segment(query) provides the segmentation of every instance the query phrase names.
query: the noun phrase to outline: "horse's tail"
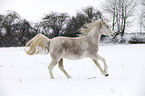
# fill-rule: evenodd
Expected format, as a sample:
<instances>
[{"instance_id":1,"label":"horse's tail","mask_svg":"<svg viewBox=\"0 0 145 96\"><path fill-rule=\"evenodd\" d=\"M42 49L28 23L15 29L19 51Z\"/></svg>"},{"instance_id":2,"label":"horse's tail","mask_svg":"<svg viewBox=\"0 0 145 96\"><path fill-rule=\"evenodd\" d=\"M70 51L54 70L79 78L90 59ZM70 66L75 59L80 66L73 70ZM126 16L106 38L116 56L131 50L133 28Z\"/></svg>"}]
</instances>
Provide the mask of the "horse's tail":
<instances>
[{"instance_id":1,"label":"horse's tail","mask_svg":"<svg viewBox=\"0 0 145 96\"><path fill-rule=\"evenodd\" d=\"M50 39L45 36L42 34L37 34L37 35L26 43L26 47L30 46L29 47L29 49L27 50L24 51L29 55L31 55L41 53L48 53L49 51L49 49Z\"/></svg>"}]
</instances>

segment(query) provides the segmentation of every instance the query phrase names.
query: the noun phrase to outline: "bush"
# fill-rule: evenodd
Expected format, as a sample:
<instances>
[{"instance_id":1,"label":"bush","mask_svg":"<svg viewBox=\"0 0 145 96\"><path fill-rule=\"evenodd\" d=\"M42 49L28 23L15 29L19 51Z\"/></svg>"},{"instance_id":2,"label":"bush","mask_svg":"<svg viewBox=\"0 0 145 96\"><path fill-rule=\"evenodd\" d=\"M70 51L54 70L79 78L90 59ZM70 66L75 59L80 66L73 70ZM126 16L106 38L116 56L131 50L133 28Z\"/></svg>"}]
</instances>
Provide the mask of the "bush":
<instances>
[{"instance_id":1,"label":"bush","mask_svg":"<svg viewBox=\"0 0 145 96\"><path fill-rule=\"evenodd\" d=\"M145 38L134 37L130 37L132 38L127 42L131 44L136 44L145 43Z\"/></svg>"}]
</instances>

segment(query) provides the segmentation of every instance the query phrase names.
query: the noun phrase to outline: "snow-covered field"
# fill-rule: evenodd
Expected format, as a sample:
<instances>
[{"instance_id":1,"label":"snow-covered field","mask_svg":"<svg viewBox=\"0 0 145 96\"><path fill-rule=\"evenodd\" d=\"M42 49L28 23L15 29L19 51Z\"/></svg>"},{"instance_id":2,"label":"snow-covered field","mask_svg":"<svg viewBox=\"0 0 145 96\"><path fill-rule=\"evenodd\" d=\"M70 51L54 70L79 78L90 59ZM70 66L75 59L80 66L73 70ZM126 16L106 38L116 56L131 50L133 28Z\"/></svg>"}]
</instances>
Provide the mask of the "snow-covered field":
<instances>
[{"instance_id":1,"label":"snow-covered field","mask_svg":"<svg viewBox=\"0 0 145 96\"><path fill-rule=\"evenodd\" d=\"M99 70L92 61L88 58L75 61L68 60L64 59L64 66L66 70L72 77L71 79L67 79L57 66L55 67L53 71L55 78L54 80L50 79L47 67L50 63L51 59L49 55L40 55L28 56L24 51L24 47L13 48L0 48L0 96L145 96L145 45L141 44L136 45L107 45L99 47L99 54L105 58L107 62L109 68L108 69L109 76L105 77L101 74ZM101 65L104 65L101 63L100 61Z\"/></svg>"}]
</instances>

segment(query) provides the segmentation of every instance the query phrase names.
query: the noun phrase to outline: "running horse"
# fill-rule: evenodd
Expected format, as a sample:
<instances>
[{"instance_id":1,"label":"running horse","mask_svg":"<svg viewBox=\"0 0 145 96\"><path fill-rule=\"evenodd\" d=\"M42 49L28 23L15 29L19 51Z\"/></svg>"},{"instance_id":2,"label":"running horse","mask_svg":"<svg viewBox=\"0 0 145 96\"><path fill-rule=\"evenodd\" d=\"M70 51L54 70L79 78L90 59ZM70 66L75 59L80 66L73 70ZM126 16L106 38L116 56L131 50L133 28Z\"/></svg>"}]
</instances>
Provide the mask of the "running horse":
<instances>
[{"instance_id":1,"label":"running horse","mask_svg":"<svg viewBox=\"0 0 145 96\"><path fill-rule=\"evenodd\" d=\"M110 36L111 38L113 33L112 31L105 21L102 19L98 19L100 20L95 20L90 23L85 25L85 29L84 27L80 28L80 32L82 32L82 34L78 37L73 38L71 37L56 37L52 39L47 38L47 37L42 34L38 34L33 38L27 42L26 47L30 46L28 47L30 48L26 50L26 53L30 55L41 53L47 53L49 52L52 59L52 60L48 68L51 79L55 79L54 78L52 71L55 66L58 62L58 66L61 70L67 77L67 78L71 78L71 77L65 70L63 66L63 58L74 60L80 59L88 57L91 58L96 65L104 76L108 76L107 71L107 67L106 60L97 53L98 51L98 45L100 38L101 34ZM100 60L102 61L104 65L104 69L103 70L98 62L98 60Z\"/></svg>"}]
</instances>

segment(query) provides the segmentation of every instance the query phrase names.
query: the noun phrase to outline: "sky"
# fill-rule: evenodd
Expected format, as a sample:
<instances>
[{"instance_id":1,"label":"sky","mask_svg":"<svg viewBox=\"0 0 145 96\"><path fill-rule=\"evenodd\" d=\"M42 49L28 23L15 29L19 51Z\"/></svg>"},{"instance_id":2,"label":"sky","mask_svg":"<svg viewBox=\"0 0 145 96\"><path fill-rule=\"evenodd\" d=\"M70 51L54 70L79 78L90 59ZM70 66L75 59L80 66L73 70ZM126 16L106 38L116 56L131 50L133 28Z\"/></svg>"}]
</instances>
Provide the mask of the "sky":
<instances>
[{"instance_id":1,"label":"sky","mask_svg":"<svg viewBox=\"0 0 145 96\"><path fill-rule=\"evenodd\" d=\"M41 21L43 17L44 17L51 12L66 13L68 13L69 16L73 16L77 13L76 12L88 6L92 6L102 12L102 5L105 0L0 0L0 14L4 14L8 11L7 10L15 11L19 14L22 19L26 19L28 21L33 22L37 22ZM132 28L126 29L126 31L135 32L135 31L139 31L138 28L139 30L138 24L135 22L132 26Z\"/></svg>"},{"instance_id":2,"label":"sky","mask_svg":"<svg viewBox=\"0 0 145 96\"><path fill-rule=\"evenodd\" d=\"M6 13L6 10L10 10L15 11L24 19L27 19L29 21L37 21L41 20L42 16L43 17L50 12L67 13L71 16L75 15L75 13L79 10L80 10L85 7L90 6L94 6L94 8L100 9L101 5L103 1L104 0L0 0L0 14Z\"/></svg>"}]
</instances>

